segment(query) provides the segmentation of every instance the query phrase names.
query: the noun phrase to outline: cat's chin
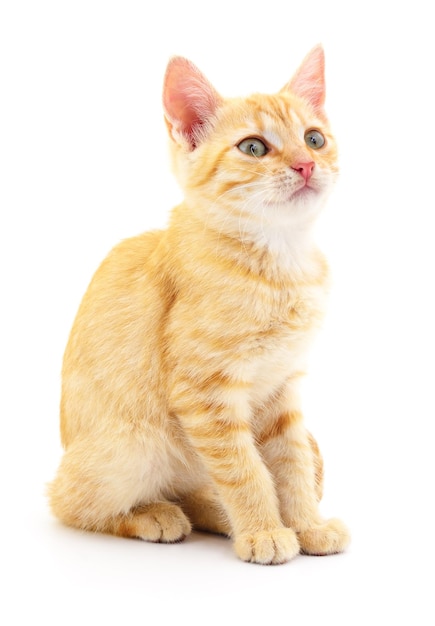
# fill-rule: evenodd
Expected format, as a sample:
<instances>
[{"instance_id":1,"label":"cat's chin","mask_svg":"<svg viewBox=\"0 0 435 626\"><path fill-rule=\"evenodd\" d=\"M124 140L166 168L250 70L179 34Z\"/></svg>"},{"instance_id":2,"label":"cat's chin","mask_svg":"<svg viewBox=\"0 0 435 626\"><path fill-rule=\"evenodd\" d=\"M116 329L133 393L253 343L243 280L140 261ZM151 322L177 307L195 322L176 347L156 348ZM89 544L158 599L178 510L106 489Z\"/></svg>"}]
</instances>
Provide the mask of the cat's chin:
<instances>
[{"instance_id":1,"label":"cat's chin","mask_svg":"<svg viewBox=\"0 0 435 626\"><path fill-rule=\"evenodd\" d=\"M269 209L272 209L271 216L279 216L281 225L288 225L289 223L310 226L317 217L321 211L325 201L325 192L306 186L290 194L281 200L270 204Z\"/></svg>"}]
</instances>

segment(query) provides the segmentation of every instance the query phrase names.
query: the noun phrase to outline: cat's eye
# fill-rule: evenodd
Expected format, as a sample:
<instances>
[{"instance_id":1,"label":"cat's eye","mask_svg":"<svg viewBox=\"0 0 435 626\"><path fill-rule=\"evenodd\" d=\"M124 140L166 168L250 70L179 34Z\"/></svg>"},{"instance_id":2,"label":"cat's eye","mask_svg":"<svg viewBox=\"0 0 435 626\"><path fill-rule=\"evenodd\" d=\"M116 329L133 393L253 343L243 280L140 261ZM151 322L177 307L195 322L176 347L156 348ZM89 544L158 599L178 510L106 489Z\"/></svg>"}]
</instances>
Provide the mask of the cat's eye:
<instances>
[{"instance_id":1,"label":"cat's eye","mask_svg":"<svg viewBox=\"0 0 435 626\"><path fill-rule=\"evenodd\" d=\"M304 139L307 145L311 148L315 150L323 147L325 143L325 137L319 131L315 130L310 130L305 133Z\"/></svg>"},{"instance_id":2,"label":"cat's eye","mask_svg":"<svg viewBox=\"0 0 435 626\"><path fill-rule=\"evenodd\" d=\"M241 141L237 146L240 151L248 155L256 157L261 157L266 155L269 151L268 147L259 139L254 137L250 137Z\"/></svg>"}]
</instances>

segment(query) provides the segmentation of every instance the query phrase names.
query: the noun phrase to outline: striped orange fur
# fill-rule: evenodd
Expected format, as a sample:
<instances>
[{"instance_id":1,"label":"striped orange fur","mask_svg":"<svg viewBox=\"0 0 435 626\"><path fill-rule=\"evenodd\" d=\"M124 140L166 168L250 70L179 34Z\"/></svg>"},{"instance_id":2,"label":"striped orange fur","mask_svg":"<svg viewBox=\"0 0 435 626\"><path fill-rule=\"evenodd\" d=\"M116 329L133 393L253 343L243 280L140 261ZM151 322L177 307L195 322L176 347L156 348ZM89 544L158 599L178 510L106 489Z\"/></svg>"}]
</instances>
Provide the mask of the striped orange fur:
<instances>
[{"instance_id":1,"label":"striped orange fur","mask_svg":"<svg viewBox=\"0 0 435 626\"><path fill-rule=\"evenodd\" d=\"M66 524L84 529L165 542L180 541L195 527L232 536L238 557L257 563L284 563L300 552L326 554L343 551L349 539L345 526L338 520L322 520L318 510L322 481L322 462L317 445L304 426L297 384L304 370L307 345L321 318L328 273L325 260L312 241L311 228L338 174L336 146L323 109L324 93L323 51L319 45L310 52L290 82L276 94L224 100L192 63L178 56L170 61L165 78L164 108L172 149L174 171L184 191L185 201L173 210L168 229L142 234L117 245L97 270L82 301L65 352L62 375L61 434L65 452L48 494L53 512Z\"/></svg>"}]
</instances>

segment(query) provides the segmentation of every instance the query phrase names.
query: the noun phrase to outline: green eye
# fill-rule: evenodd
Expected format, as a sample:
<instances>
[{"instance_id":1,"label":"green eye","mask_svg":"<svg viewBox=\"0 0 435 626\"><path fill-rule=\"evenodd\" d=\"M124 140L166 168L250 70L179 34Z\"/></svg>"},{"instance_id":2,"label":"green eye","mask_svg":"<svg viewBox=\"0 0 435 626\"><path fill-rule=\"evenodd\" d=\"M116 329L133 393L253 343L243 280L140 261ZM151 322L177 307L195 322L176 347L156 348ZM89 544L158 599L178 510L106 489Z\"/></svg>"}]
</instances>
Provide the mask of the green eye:
<instances>
[{"instance_id":1,"label":"green eye","mask_svg":"<svg viewBox=\"0 0 435 626\"><path fill-rule=\"evenodd\" d=\"M311 148L315 150L323 147L325 143L325 138L319 131L315 130L310 130L305 133L304 139L307 145Z\"/></svg>"},{"instance_id":2,"label":"green eye","mask_svg":"<svg viewBox=\"0 0 435 626\"><path fill-rule=\"evenodd\" d=\"M248 155L256 157L261 157L267 154L269 150L265 144L259 139L254 137L250 137L243 140L237 145L238 149L242 152Z\"/></svg>"}]
</instances>

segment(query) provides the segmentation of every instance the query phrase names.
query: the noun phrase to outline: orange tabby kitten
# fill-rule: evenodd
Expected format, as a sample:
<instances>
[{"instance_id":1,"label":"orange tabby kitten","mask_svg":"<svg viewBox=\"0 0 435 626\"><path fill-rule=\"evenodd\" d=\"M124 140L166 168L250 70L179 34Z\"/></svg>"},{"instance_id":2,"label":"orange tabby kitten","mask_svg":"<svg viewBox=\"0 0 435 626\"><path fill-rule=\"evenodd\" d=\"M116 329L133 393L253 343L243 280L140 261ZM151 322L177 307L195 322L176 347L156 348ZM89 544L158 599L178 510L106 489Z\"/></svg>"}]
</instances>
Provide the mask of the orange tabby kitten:
<instances>
[{"instance_id":1,"label":"orange tabby kitten","mask_svg":"<svg viewBox=\"0 0 435 626\"><path fill-rule=\"evenodd\" d=\"M168 228L129 239L116 246L97 271L81 303L64 356L60 432L66 449L56 478L49 488L52 510L66 525L157 542L177 542L188 536L192 527L232 536L237 554L242 560L265 564L286 562L300 552L319 555L342 552L349 540L345 526L338 519L322 520L317 507L321 496L322 463L316 443L305 429L298 396L298 383L303 371L307 344L321 317L328 266L311 239L312 226L337 175L336 148L324 111L324 58L321 46L312 49L291 81L276 95L256 95L241 99L223 99L193 64L180 56L169 61L164 84L164 108L172 146L174 168L186 200L173 210Z\"/></svg>"}]
</instances>

